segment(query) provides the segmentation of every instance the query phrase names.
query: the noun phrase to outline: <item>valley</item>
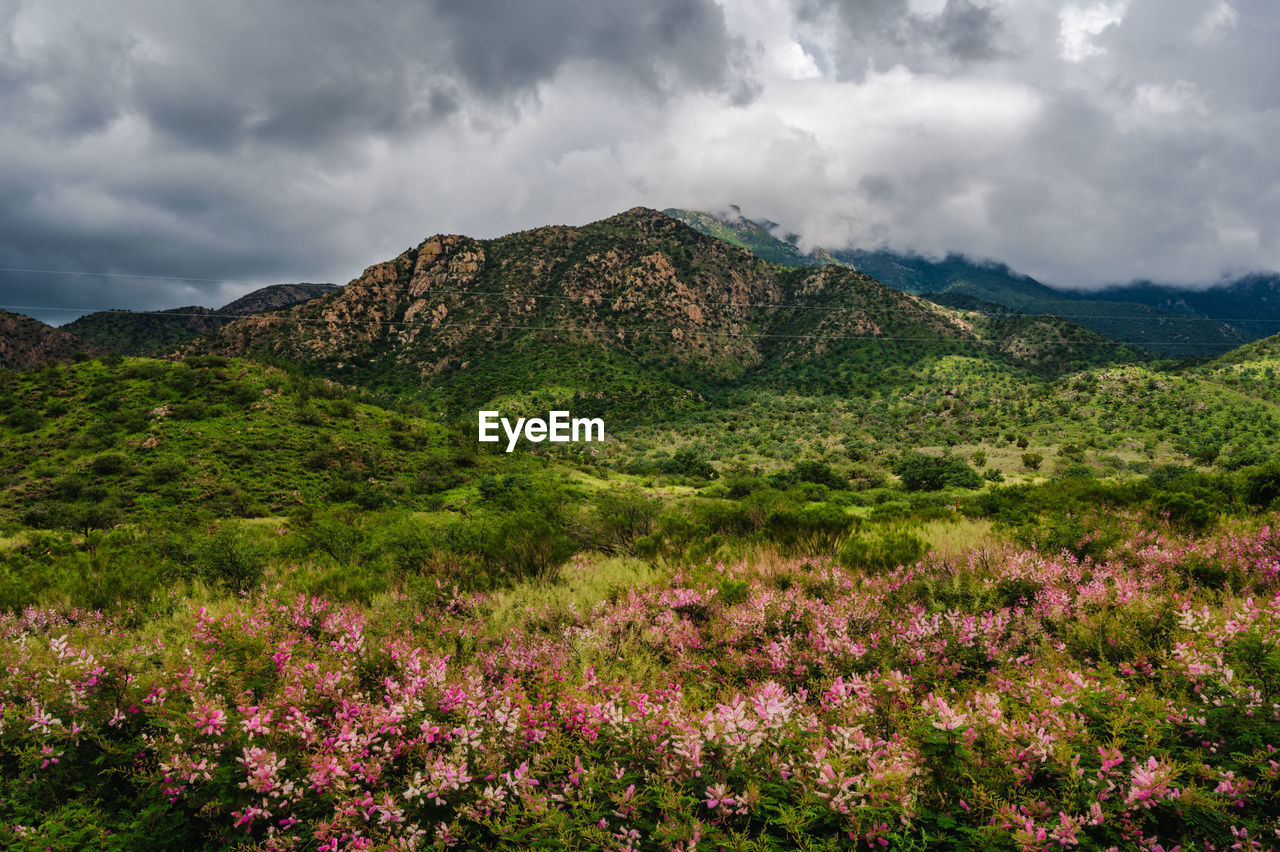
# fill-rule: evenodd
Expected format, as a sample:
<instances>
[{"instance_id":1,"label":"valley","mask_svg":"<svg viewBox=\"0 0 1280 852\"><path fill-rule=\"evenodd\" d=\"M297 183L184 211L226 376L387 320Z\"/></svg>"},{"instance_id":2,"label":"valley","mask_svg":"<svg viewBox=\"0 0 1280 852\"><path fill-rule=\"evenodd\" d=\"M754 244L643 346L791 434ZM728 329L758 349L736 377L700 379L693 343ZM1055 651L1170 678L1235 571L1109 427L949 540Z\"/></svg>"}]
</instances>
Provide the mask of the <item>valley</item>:
<instances>
[{"instance_id":1,"label":"valley","mask_svg":"<svg viewBox=\"0 0 1280 852\"><path fill-rule=\"evenodd\" d=\"M1233 326L1182 338L1162 324L1172 306L1136 292L1115 299L1157 331L1143 340L1093 318L1101 300L1068 316L962 275L940 289L884 281L867 257L806 256L763 226L638 208L581 227L547 226L488 240L435 234L340 287L291 285L235 308L98 314L57 329L7 314L0 401L0 834L9 848L218 849L608 848L613 849L1147 848L1273 842L1280 739L1280 457L1280 338ZM940 275L951 261L902 268Z\"/></svg>"}]
</instances>

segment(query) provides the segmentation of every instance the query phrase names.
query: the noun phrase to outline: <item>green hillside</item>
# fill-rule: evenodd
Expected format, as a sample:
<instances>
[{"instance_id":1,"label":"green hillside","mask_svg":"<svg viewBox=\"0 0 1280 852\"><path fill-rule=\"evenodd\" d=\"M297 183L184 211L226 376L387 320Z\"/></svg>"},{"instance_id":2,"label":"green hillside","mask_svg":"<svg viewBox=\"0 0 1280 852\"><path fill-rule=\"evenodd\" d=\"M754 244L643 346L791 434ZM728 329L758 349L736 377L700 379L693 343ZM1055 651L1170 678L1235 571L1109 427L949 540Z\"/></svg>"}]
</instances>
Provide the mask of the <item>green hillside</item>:
<instances>
[{"instance_id":1,"label":"green hillside","mask_svg":"<svg viewBox=\"0 0 1280 852\"><path fill-rule=\"evenodd\" d=\"M2 432L0 521L44 528L84 529L192 510L213 517L251 517L286 514L300 505L333 502L362 507L438 508L446 500L466 496L453 490L491 474L517 474L532 464L525 455L478 454L473 430L463 434L417 407L387 410L357 390L255 364L209 357L173 363L142 359L92 361L34 371L0 373L0 428Z\"/></svg>"}]
</instances>

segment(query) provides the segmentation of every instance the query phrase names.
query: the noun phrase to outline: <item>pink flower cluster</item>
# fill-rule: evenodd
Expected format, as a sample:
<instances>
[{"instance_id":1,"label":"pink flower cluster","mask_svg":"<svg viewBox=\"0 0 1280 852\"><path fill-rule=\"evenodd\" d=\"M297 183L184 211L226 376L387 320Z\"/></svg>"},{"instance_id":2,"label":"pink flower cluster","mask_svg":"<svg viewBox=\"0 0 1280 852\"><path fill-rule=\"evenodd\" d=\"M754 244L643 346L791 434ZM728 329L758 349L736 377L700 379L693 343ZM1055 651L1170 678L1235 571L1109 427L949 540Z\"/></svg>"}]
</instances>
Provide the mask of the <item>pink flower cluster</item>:
<instances>
[{"instance_id":1,"label":"pink flower cluster","mask_svg":"<svg viewBox=\"0 0 1280 852\"><path fill-rule=\"evenodd\" d=\"M587 613L529 614L530 623L497 632L486 627L487 600L455 593L408 621L311 598L228 602L220 612L192 612L181 635L163 643L96 613L37 611L0 619L0 742L9 753L31 750L31 769L63 771L112 727L133 726L148 757L137 764L167 799L217 815L226 831L266 849L414 848L483 845L506 833L571 817L608 849L691 848L720 831L761 831L791 806L807 812L812 825L865 848L883 848L918 824L964 824L1032 850L1071 847L1161 848L1160 831L1197 807L1252 839L1279 828L1269 799L1280 770L1269 738L1280 732L1277 679L1259 674L1280 651L1276 534L1265 528L1198 543L1138 541L1097 563L1023 552L976 553L959 564L923 563L872 577L811 559L759 572L745 565L687 572L649 589L633 589ZM1178 573L1194 558L1244 575L1242 594L1198 594ZM741 603L720 602L716 587L726 576L750 583Z\"/></svg>"}]
</instances>

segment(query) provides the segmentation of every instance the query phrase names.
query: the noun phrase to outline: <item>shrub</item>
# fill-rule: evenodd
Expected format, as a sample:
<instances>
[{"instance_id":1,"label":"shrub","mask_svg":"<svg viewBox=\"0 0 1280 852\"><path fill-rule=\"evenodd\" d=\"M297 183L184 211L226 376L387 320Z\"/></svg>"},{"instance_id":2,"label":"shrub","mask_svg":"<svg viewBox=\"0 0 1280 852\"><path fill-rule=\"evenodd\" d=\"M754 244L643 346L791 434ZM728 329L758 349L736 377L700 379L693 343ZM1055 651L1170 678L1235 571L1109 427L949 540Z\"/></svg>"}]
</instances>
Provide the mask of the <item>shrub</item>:
<instances>
[{"instance_id":1,"label":"shrub","mask_svg":"<svg viewBox=\"0 0 1280 852\"><path fill-rule=\"evenodd\" d=\"M1272 504L1280 495L1280 462L1273 462L1258 466L1244 472L1242 479L1241 495L1246 502L1253 506L1260 507L1266 507Z\"/></svg>"},{"instance_id":2,"label":"shrub","mask_svg":"<svg viewBox=\"0 0 1280 852\"><path fill-rule=\"evenodd\" d=\"M249 541L238 529L232 527L218 530L198 551L198 562L200 575L210 582L221 585L236 593L246 592L261 583L266 565L266 555Z\"/></svg>"},{"instance_id":3,"label":"shrub","mask_svg":"<svg viewBox=\"0 0 1280 852\"><path fill-rule=\"evenodd\" d=\"M89 467L92 472L101 476L113 476L123 473L127 467L127 460L123 454L116 452L108 452L97 456L90 461Z\"/></svg>"},{"instance_id":4,"label":"shrub","mask_svg":"<svg viewBox=\"0 0 1280 852\"><path fill-rule=\"evenodd\" d=\"M597 548L605 552L634 554L636 540L653 533L661 506L661 501L646 495L637 489L618 489L598 493L593 500L594 514L592 528L586 538Z\"/></svg>"},{"instance_id":5,"label":"shrub","mask_svg":"<svg viewBox=\"0 0 1280 852\"><path fill-rule=\"evenodd\" d=\"M518 512L505 517L496 531L495 555L498 566L511 578L546 579L576 551L576 547L563 530L549 521L544 515L531 512Z\"/></svg>"},{"instance_id":6,"label":"shrub","mask_svg":"<svg viewBox=\"0 0 1280 852\"><path fill-rule=\"evenodd\" d=\"M674 453L670 458L660 461L657 466L659 472L674 475L686 476L699 479L714 479L718 475L716 469L693 448L684 448Z\"/></svg>"},{"instance_id":7,"label":"shrub","mask_svg":"<svg viewBox=\"0 0 1280 852\"><path fill-rule=\"evenodd\" d=\"M1021 455L1022 464L1027 470L1034 471L1039 469L1044 457L1038 453L1025 453Z\"/></svg>"},{"instance_id":8,"label":"shrub","mask_svg":"<svg viewBox=\"0 0 1280 852\"><path fill-rule=\"evenodd\" d=\"M1161 494L1155 501L1156 510L1167 515L1171 523L1177 528L1193 532L1201 532L1211 527L1217 516L1217 510L1204 500L1183 492Z\"/></svg>"},{"instance_id":9,"label":"shrub","mask_svg":"<svg viewBox=\"0 0 1280 852\"><path fill-rule=\"evenodd\" d=\"M829 465L823 462L815 461L801 461L794 465L792 471L795 481L823 485L833 490L843 490L849 488L849 482L831 469Z\"/></svg>"},{"instance_id":10,"label":"shrub","mask_svg":"<svg viewBox=\"0 0 1280 852\"><path fill-rule=\"evenodd\" d=\"M939 490L948 487L957 487L969 489L981 488L982 481L977 473L960 459L947 456L937 457L918 452L908 452L903 455L894 466L893 470L900 478L905 489L910 491L931 490Z\"/></svg>"},{"instance_id":11,"label":"shrub","mask_svg":"<svg viewBox=\"0 0 1280 852\"><path fill-rule=\"evenodd\" d=\"M6 426L20 433L28 433L36 431L42 427L45 421L39 412L29 408L20 408L8 415L6 419Z\"/></svg>"}]
</instances>

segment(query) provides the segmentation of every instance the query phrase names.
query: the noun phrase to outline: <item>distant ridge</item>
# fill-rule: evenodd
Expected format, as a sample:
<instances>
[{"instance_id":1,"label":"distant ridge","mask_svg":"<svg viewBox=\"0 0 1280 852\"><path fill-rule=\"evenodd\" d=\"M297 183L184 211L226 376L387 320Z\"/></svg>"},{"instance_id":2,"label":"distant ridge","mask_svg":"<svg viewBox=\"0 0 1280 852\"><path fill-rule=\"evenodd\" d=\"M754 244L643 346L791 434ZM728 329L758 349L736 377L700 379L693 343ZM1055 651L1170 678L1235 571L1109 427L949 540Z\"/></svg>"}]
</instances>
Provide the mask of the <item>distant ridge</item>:
<instances>
[{"instance_id":1,"label":"distant ridge","mask_svg":"<svg viewBox=\"0 0 1280 852\"><path fill-rule=\"evenodd\" d=\"M236 316L276 310L313 299L337 289L333 284L301 283L272 285L258 289L216 310L200 306L190 306L158 311L102 311L88 314L62 326L63 330L75 335L86 343L103 351L127 355L156 356L169 354L195 338L213 331L231 321Z\"/></svg>"},{"instance_id":2,"label":"distant ridge","mask_svg":"<svg viewBox=\"0 0 1280 852\"><path fill-rule=\"evenodd\" d=\"M1141 347L1156 356L1180 358L1216 356L1249 341L1280 332L1280 275L1253 275L1198 291L1147 283L1087 292L1052 288L999 262L974 260L956 253L938 260L884 250L853 249L800 251L796 235L778 235L776 223L746 219L738 208L722 215L672 208L663 212L706 234L746 249L765 259L791 266L810 266L833 262L856 269L894 288L952 306L984 303L1031 315L1055 314L1091 329L1112 340Z\"/></svg>"}]
</instances>

